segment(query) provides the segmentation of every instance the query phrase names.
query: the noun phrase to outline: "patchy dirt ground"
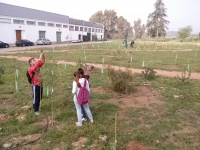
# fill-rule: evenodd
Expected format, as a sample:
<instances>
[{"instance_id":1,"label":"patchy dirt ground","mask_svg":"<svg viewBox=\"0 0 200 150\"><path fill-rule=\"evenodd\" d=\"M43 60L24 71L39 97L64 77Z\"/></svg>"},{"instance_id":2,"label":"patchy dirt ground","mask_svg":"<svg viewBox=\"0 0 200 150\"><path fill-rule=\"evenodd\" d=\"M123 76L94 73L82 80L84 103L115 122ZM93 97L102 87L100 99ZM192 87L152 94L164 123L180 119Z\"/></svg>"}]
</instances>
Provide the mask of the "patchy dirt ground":
<instances>
[{"instance_id":1,"label":"patchy dirt ground","mask_svg":"<svg viewBox=\"0 0 200 150\"><path fill-rule=\"evenodd\" d=\"M123 95L118 99L120 100L113 99L105 100L111 103L118 105L118 106L123 109L130 108L138 108L145 107L151 110L153 110L153 106L156 105L162 105L164 102L160 100L161 94L161 90L158 90L150 89L147 84L142 83L141 85L137 87L138 91L129 95Z\"/></svg>"},{"instance_id":2,"label":"patchy dirt ground","mask_svg":"<svg viewBox=\"0 0 200 150\"><path fill-rule=\"evenodd\" d=\"M172 77L177 76L177 75L181 76L182 72L176 71L168 71L155 69L154 71L158 72L157 73L157 75ZM31 58L30 57L26 57L10 56L0 56L1 57L7 58L11 59L14 58L20 61L27 61ZM200 73L196 72L192 72L191 74L191 78L200 80ZM144 70L142 69L136 69L128 68L131 72L132 70L132 73L140 73ZM93 66L96 68L102 68L102 64L97 64L87 63L88 65ZM126 67L112 66L115 70L126 70L127 68ZM71 65L76 65L76 63L74 62L67 62L65 63ZM59 61L58 60L57 64L64 64L65 62L66 61L61 61L63 60ZM105 69L106 67L107 69L108 65L103 65Z\"/></svg>"},{"instance_id":3,"label":"patchy dirt ground","mask_svg":"<svg viewBox=\"0 0 200 150\"><path fill-rule=\"evenodd\" d=\"M98 93L102 93L106 91L101 87L100 86L95 88L90 88L91 90L91 92Z\"/></svg>"},{"instance_id":4,"label":"patchy dirt ground","mask_svg":"<svg viewBox=\"0 0 200 150\"><path fill-rule=\"evenodd\" d=\"M84 143L87 142L88 139L85 137L80 137L77 141L73 142L72 145L74 148L74 150L81 150L85 147Z\"/></svg>"},{"instance_id":5,"label":"patchy dirt ground","mask_svg":"<svg viewBox=\"0 0 200 150\"><path fill-rule=\"evenodd\" d=\"M137 143L133 141L129 142L128 144L126 144L125 148L126 146L126 150L149 150L151 149L146 147L140 143Z\"/></svg>"}]
</instances>

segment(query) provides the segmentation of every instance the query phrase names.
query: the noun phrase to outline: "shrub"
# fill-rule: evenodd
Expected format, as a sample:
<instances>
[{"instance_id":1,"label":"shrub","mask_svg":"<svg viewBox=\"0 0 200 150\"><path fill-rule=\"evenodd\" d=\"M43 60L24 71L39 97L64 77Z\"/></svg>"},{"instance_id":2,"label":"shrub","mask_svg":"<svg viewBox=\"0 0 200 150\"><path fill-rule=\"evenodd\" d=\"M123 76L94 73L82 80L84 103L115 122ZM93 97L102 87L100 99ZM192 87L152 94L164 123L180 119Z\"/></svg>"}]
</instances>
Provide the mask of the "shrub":
<instances>
[{"instance_id":1,"label":"shrub","mask_svg":"<svg viewBox=\"0 0 200 150\"><path fill-rule=\"evenodd\" d=\"M190 80L191 72L190 70L190 72L184 71L181 75L181 77L179 77L178 73L177 76L175 78L177 82L178 85L188 84Z\"/></svg>"},{"instance_id":2,"label":"shrub","mask_svg":"<svg viewBox=\"0 0 200 150\"><path fill-rule=\"evenodd\" d=\"M3 84L2 77L2 76L4 73L4 68L0 66L0 84Z\"/></svg>"},{"instance_id":3,"label":"shrub","mask_svg":"<svg viewBox=\"0 0 200 150\"><path fill-rule=\"evenodd\" d=\"M119 70L115 71L113 68L109 67L108 68L108 74L107 72L109 80L109 81L108 85L111 89L112 90L116 92L123 93L129 93L134 90L132 83L131 85L132 81L132 72L128 70L124 71Z\"/></svg>"},{"instance_id":4,"label":"shrub","mask_svg":"<svg viewBox=\"0 0 200 150\"><path fill-rule=\"evenodd\" d=\"M156 78L155 73L156 75L156 71L153 70L153 68L147 68L143 71L142 72L142 73L145 79L149 80L154 79Z\"/></svg>"}]
</instances>

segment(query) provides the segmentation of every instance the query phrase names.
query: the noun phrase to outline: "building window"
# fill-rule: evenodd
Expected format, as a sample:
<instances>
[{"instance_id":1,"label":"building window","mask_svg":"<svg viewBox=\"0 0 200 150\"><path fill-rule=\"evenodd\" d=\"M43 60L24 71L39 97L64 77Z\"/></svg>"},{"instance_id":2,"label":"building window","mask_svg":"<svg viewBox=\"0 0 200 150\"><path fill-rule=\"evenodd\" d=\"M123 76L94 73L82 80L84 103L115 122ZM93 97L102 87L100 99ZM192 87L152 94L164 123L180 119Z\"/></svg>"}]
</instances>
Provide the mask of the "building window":
<instances>
[{"instance_id":1,"label":"building window","mask_svg":"<svg viewBox=\"0 0 200 150\"><path fill-rule=\"evenodd\" d=\"M24 24L24 20L19 20L13 19L13 23L16 24Z\"/></svg>"},{"instance_id":2,"label":"building window","mask_svg":"<svg viewBox=\"0 0 200 150\"><path fill-rule=\"evenodd\" d=\"M75 31L79 31L79 27L77 26L75 26Z\"/></svg>"},{"instance_id":3,"label":"building window","mask_svg":"<svg viewBox=\"0 0 200 150\"><path fill-rule=\"evenodd\" d=\"M94 32L94 28L92 28L92 32Z\"/></svg>"},{"instance_id":4,"label":"building window","mask_svg":"<svg viewBox=\"0 0 200 150\"><path fill-rule=\"evenodd\" d=\"M55 24L51 23L46 24L50 27L54 27L54 25Z\"/></svg>"},{"instance_id":5,"label":"building window","mask_svg":"<svg viewBox=\"0 0 200 150\"><path fill-rule=\"evenodd\" d=\"M91 32L91 28L88 28L88 32Z\"/></svg>"},{"instance_id":6,"label":"building window","mask_svg":"<svg viewBox=\"0 0 200 150\"><path fill-rule=\"evenodd\" d=\"M26 21L26 24L29 25L36 25L36 22L34 21Z\"/></svg>"},{"instance_id":7,"label":"building window","mask_svg":"<svg viewBox=\"0 0 200 150\"><path fill-rule=\"evenodd\" d=\"M0 18L0 23L11 23L11 19L5 18Z\"/></svg>"},{"instance_id":8,"label":"building window","mask_svg":"<svg viewBox=\"0 0 200 150\"><path fill-rule=\"evenodd\" d=\"M39 31L39 38L45 38L45 31Z\"/></svg>"},{"instance_id":9,"label":"building window","mask_svg":"<svg viewBox=\"0 0 200 150\"><path fill-rule=\"evenodd\" d=\"M87 32L87 28L84 28L84 31Z\"/></svg>"},{"instance_id":10,"label":"building window","mask_svg":"<svg viewBox=\"0 0 200 150\"><path fill-rule=\"evenodd\" d=\"M44 22L38 22L38 26L46 26L46 23Z\"/></svg>"},{"instance_id":11,"label":"building window","mask_svg":"<svg viewBox=\"0 0 200 150\"><path fill-rule=\"evenodd\" d=\"M74 31L74 26L69 26L69 30Z\"/></svg>"},{"instance_id":12,"label":"building window","mask_svg":"<svg viewBox=\"0 0 200 150\"><path fill-rule=\"evenodd\" d=\"M60 24L56 24L56 28L57 27L61 28L63 26Z\"/></svg>"},{"instance_id":13,"label":"building window","mask_svg":"<svg viewBox=\"0 0 200 150\"><path fill-rule=\"evenodd\" d=\"M83 31L83 27L80 27L80 31Z\"/></svg>"},{"instance_id":14,"label":"building window","mask_svg":"<svg viewBox=\"0 0 200 150\"><path fill-rule=\"evenodd\" d=\"M68 25L63 25L63 28L68 28Z\"/></svg>"}]
</instances>

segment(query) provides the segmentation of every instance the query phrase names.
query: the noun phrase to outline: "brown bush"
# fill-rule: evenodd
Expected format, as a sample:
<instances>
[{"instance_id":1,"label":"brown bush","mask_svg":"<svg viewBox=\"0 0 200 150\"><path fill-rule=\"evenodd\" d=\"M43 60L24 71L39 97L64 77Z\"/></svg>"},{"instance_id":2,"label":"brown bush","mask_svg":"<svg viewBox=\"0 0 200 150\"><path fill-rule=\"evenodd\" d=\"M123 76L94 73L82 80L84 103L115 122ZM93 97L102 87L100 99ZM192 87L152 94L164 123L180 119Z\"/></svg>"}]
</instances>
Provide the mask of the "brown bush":
<instances>
[{"instance_id":1,"label":"brown bush","mask_svg":"<svg viewBox=\"0 0 200 150\"><path fill-rule=\"evenodd\" d=\"M106 68L108 69L108 74L107 72L109 80L109 85L108 85L110 89L116 92L123 93L129 93L134 90L132 83L132 78L133 80L132 73L130 70L127 69L126 71L117 70L116 72L113 68L110 67Z\"/></svg>"}]
</instances>

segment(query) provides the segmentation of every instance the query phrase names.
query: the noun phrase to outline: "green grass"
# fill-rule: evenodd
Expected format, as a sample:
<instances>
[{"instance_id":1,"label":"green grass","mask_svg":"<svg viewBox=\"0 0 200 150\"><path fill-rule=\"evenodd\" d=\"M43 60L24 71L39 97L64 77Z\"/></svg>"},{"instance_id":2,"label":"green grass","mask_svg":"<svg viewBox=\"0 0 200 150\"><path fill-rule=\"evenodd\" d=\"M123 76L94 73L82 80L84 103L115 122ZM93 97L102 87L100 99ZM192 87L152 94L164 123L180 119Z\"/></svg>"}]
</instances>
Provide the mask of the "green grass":
<instances>
[{"instance_id":1,"label":"green grass","mask_svg":"<svg viewBox=\"0 0 200 150\"><path fill-rule=\"evenodd\" d=\"M180 71L187 70L189 64L192 71L200 72L200 64L199 60L200 56L200 47L196 44L188 44L184 43L176 44L170 42L162 43L155 44L147 42L136 42L134 49L128 48L123 47L120 42L117 41L109 43L94 44L82 45L84 46L78 45L73 45L66 47L55 47L53 53L46 53L46 57L55 61L62 60L74 62L79 62L77 61L95 63L102 64L102 58L104 58L104 63L108 64L120 66L128 66L132 68L142 68L143 59L145 63L145 67L150 67L156 69L168 70L170 71L175 70ZM30 55L29 50L25 53L12 54L12 55L21 56L37 57L39 53L31 53ZM39 51L39 50L44 49L44 51L53 51L53 48L39 48L34 50ZM126 50L133 50L133 52L129 54L125 53ZM69 50L64 52L58 52L61 50ZM86 60L84 59L86 54ZM115 57L109 57L113 55ZM83 54L85 50L85 55ZM184 51L189 50L191 51ZM131 61L132 56L132 63ZM6 54L9 55L11 54ZM176 58L177 55L177 60Z\"/></svg>"},{"instance_id":2,"label":"green grass","mask_svg":"<svg viewBox=\"0 0 200 150\"><path fill-rule=\"evenodd\" d=\"M72 143L76 141L81 137L85 137L89 140L84 144L86 149L91 149L90 146L97 140L97 149L102 150L110 150L115 138L114 126L115 122L115 113L119 114L117 120L117 149L124 149L126 144L130 141L134 141L142 144L151 149L182 150L195 149L199 149L200 133L200 101L199 97L200 93L199 80L191 80L188 84L184 84L180 86L174 78L158 77L150 82L149 89L153 89L157 91L162 87L159 98L160 104L152 104L151 109L146 107L136 108L128 108L122 109L121 95L113 92L107 87L108 79L106 70L103 75L98 68L96 73L92 73L90 79L91 88L102 87L105 92L91 93L91 97L89 102L90 108L94 118L94 123L85 122L81 128L75 127L76 117L76 113L71 92L73 77L73 73L78 67L67 65L66 69L61 65L50 64L46 63L42 68L44 83L44 96L41 105L41 112L40 116L35 116L32 109L26 112L22 111L21 107L27 105L32 107L32 97L31 88L26 78L27 63L18 61L14 59L10 59L0 58L0 65L5 68L5 74L1 77L4 83L0 85L0 106L4 103L10 104L9 108L0 107L0 115L1 114L9 114L10 118L5 120L0 120L0 125L3 129L0 133L0 148L7 141L12 141L13 137L23 136L38 133L42 133L42 138L33 144L39 144L40 150L49 149L60 148L63 141L65 149L73 149ZM101 63L103 55L107 64L112 64L122 66L126 66L131 55L127 55L121 50L126 48L117 49L119 43L108 43L112 46L107 50L105 44L93 45L98 48L95 50L92 45L84 46L85 51L87 55L87 62ZM175 53L171 51L159 51L153 52L153 44L149 44L145 49L152 47L149 51L134 51L132 68L140 68L143 57L150 66L152 65L156 68L168 70L164 63L168 64L172 63L175 57ZM81 46L64 47L71 51L60 53L46 53L48 59L58 60L60 59L77 62L82 57L83 53ZM187 64L189 58L193 71L200 71L199 62L200 52L195 58L193 53L199 51L198 47L195 47L195 50L190 52L177 51L178 55L178 62L180 65L174 70L182 70L186 68L181 62ZM132 82L136 89L139 88L140 83L147 81L139 74L134 74ZM54 125L50 124L46 133L45 128L37 125L43 122L45 126L47 115L50 121L53 113ZM16 66L19 70L19 76L18 80L19 90L20 91L16 92L14 83L15 79L15 70ZM54 87L54 93L50 96L46 96L47 85ZM108 52L117 57L117 60L109 60L104 54ZM108 135L107 142L102 142L97 138L101 135ZM26 114L26 119L23 121L19 121L15 118L21 114ZM21 56L38 56L38 54L28 53L26 54L14 54ZM180 99L174 99L174 95L181 95ZM117 103L112 103L108 102L110 98ZM51 74L51 69L54 69L54 75ZM64 49L60 47L54 49L59 50ZM179 46L171 44L174 48ZM142 42L139 43L141 48ZM121 112L124 115L120 116ZM161 62L157 64L154 62Z\"/></svg>"}]
</instances>

